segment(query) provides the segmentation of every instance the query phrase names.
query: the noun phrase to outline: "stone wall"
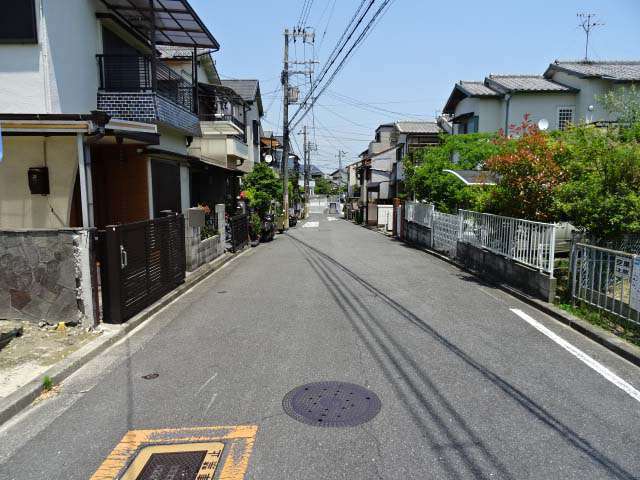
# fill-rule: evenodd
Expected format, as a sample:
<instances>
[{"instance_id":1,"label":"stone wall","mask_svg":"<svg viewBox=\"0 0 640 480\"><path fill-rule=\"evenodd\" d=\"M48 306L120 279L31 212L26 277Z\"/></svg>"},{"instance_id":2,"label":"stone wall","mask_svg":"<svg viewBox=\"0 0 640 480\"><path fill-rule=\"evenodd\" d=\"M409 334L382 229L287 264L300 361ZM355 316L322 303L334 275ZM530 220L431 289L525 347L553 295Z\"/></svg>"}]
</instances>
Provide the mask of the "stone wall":
<instances>
[{"instance_id":1,"label":"stone wall","mask_svg":"<svg viewBox=\"0 0 640 480\"><path fill-rule=\"evenodd\" d=\"M88 326L95 324L94 292L95 278L95 270L92 266L93 251L92 232L88 230L76 229L64 230L40 230L0 231L0 319L30 320L34 322L45 321L49 323L68 322L84 324Z\"/></svg>"}]
</instances>

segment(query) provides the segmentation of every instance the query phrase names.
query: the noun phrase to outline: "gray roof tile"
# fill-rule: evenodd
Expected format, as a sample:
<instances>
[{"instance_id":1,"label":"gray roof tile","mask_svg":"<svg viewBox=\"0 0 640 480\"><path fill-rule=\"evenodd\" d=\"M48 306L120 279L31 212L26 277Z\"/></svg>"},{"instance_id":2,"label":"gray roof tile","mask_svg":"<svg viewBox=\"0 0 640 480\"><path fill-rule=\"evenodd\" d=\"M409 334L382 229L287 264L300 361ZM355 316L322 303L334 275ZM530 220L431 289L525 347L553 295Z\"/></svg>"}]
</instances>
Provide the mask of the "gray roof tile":
<instances>
[{"instance_id":1,"label":"gray roof tile","mask_svg":"<svg viewBox=\"0 0 640 480\"><path fill-rule=\"evenodd\" d=\"M430 134L434 134L441 133L442 129L440 127L436 122L404 121L400 121L395 124L399 133L407 133Z\"/></svg>"},{"instance_id":2,"label":"gray roof tile","mask_svg":"<svg viewBox=\"0 0 640 480\"><path fill-rule=\"evenodd\" d=\"M557 70L563 70L580 76L601 78L619 81L640 81L640 61L560 61L558 60L551 64L545 73L546 78L550 76L552 71Z\"/></svg>"},{"instance_id":3,"label":"gray roof tile","mask_svg":"<svg viewBox=\"0 0 640 480\"><path fill-rule=\"evenodd\" d=\"M506 92L571 92L575 90L572 88L547 79L542 76L536 75L490 75L485 81L488 86L496 90Z\"/></svg>"},{"instance_id":4,"label":"gray roof tile","mask_svg":"<svg viewBox=\"0 0 640 480\"><path fill-rule=\"evenodd\" d=\"M483 81L459 81L458 86L466 93L471 96L499 96L500 94L494 90L485 85Z\"/></svg>"},{"instance_id":5,"label":"gray roof tile","mask_svg":"<svg viewBox=\"0 0 640 480\"><path fill-rule=\"evenodd\" d=\"M258 90L259 83L258 80L221 80L221 84L232 89L242 98L246 101L255 101Z\"/></svg>"}]
</instances>

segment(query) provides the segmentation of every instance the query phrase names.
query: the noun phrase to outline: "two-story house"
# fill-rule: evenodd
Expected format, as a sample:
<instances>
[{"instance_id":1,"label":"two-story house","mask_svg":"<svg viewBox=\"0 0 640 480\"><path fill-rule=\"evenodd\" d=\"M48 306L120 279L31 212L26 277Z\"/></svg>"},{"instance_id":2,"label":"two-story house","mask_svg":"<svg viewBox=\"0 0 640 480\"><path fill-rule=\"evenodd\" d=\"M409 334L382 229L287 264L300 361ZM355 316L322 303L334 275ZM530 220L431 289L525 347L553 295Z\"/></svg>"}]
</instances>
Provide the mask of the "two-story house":
<instances>
[{"instance_id":1,"label":"two-story house","mask_svg":"<svg viewBox=\"0 0 640 480\"><path fill-rule=\"evenodd\" d=\"M404 174L402 159L414 150L421 148L439 144L440 136L443 132L442 128L434 121L399 121L380 125L376 130L375 140L370 143L368 149L360 154L361 161L357 167L361 205L368 205L367 210L374 211L373 204L380 202L389 202L403 192ZM376 218L368 218L369 223L373 223Z\"/></svg>"},{"instance_id":2,"label":"two-story house","mask_svg":"<svg viewBox=\"0 0 640 480\"><path fill-rule=\"evenodd\" d=\"M609 117L599 104L597 97L622 85L640 81L640 61L604 61L600 62L568 61L554 61L542 75L490 75L482 81L461 81L456 84L442 112L446 117L442 119L445 127L455 134L482 132L509 131L509 127L522 121L525 115L529 113L529 120L551 130L561 130L571 123L608 121L615 120Z\"/></svg>"},{"instance_id":3,"label":"two-story house","mask_svg":"<svg viewBox=\"0 0 640 480\"><path fill-rule=\"evenodd\" d=\"M105 0L67 0L60 2L24 0L3 11L0 33L0 125L5 156L0 164L0 226L4 228L60 228L78 226L101 226L156 217L166 210L180 211L191 206L189 170L195 159L186 148L200 134L197 80L202 56L219 49L219 44L186 0L173 0L169 9L162 1L140 7L140 2ZM161 52L163 46L178 47L192 52L186 76L166 62Z\"/></svg>"}]
</instances>

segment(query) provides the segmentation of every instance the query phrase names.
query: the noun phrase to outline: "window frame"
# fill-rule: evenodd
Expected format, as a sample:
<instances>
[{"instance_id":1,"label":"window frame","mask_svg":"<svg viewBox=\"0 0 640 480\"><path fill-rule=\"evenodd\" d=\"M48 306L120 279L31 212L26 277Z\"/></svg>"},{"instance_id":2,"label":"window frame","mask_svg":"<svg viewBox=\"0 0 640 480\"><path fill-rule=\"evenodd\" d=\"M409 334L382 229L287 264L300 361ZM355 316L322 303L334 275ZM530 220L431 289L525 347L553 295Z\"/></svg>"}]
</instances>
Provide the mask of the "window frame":
<instances>
[{"instance_id":1,"label":"window frame","mask_svg":"<svg viewBox=\"0 0 640 480\"><path fill-rule=\"evenodd\" d=\"M576 105L558 105L556 111L556 124L557 130L562 131L566 129L569 124L575 124L576 112ZM561 110L571 110L571 118L569 121L565 120L563 125L561 125Z\"/></svg>"},{"instance_id":2,"label":"window frame","mask_svg":"<svg viewBox=\"0 0 640 480\"><path fill-rule=\"evenodd\" d=\"M24 0L31 3L32 23L32 31L30 37L18 38L2 38L0 35L0 45L36 45L39 43L38 30L38 22L36 12L36 0Z\"/></svg>"}]
</instances>

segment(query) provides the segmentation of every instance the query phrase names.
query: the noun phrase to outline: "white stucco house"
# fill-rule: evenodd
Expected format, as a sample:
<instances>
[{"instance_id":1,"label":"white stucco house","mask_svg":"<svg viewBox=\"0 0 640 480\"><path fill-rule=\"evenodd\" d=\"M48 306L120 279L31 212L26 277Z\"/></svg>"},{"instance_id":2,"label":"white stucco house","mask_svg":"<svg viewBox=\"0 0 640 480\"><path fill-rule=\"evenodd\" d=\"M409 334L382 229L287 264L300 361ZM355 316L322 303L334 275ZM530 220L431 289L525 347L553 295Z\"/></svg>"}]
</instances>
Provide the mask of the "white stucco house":
<instances>
[{"instance_id":1,"label":"white stucco house","mask_svg":"<svg viewBox=\"0 0 640 480\"><path fill-rule=\"evenodd\" d=\"M456 84L443 110L444 115L440 122L445 129L454 134L482 132L508 131L510 126L519 124L527 113L531 122L537 123L543 119L547 121L549 130L561 130L571 123L608 121L612 120L598 103L597 96L625 84L640 82L640 61L606 61L598 62L554 61L542 75L490 75L482 81L461 81Z\"/></svg>"}]
</instances>

